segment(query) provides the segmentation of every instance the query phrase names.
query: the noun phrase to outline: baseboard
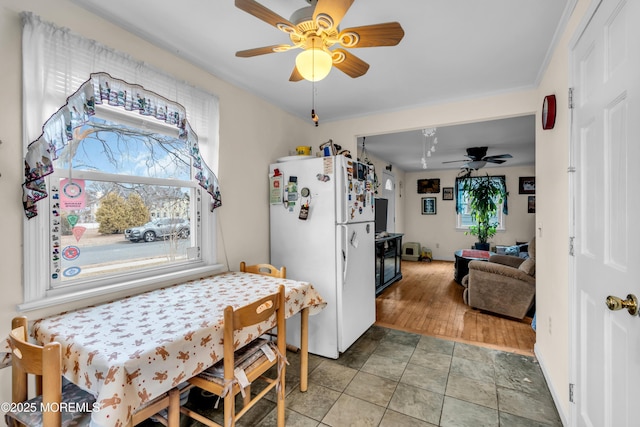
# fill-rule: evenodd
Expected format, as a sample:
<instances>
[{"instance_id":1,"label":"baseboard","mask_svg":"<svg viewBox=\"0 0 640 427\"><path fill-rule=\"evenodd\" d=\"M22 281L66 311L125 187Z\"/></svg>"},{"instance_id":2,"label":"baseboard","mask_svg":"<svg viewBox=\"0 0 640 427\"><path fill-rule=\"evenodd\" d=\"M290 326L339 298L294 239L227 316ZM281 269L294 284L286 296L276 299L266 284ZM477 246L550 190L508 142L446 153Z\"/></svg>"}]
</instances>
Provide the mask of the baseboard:
<instances>
[{"instance_id":1,"label":"baseboard","mask_svg":"<svg viewBox=\"0 0 640 427\"><path fill-rule=\"evenodd\" d=\"M559 415L561 421L563 426L569 426L569 420L567 414L564 410L563 406L560 404L559 393L554 387L550 386L549 376L544 359L543 359L538 351L538 347L537 344L534 344L534 353L537 359L553 400ZM568 393L568 389L563 392Z\"/></svg>"}]
</instances>

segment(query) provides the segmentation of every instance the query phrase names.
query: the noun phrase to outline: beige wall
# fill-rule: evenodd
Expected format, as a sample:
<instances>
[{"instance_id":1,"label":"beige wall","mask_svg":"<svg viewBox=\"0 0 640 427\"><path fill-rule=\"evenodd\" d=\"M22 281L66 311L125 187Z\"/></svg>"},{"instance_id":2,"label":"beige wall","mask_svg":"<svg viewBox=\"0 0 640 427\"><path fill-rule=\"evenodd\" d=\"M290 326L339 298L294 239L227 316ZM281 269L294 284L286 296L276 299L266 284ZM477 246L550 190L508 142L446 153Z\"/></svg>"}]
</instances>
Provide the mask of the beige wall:
<instances>
[{"instance_id":1,"label":"beige wall","mask_svg":"<svg viewBox=\"0 0 640 427\"><path fill-rule=\"evenodd\" d=\"M555 93L557 100L557 115L554 130L543 130L538 122L536 133L536 157L537 225L538 230L537 249L537 333L535 350L560 407L561 413L569 418L570 408L568 388L571 362L569 325L571 321L569 317L570 307L569 258L568 251L570 230L569 225L570 196L568 175L570 138L570 116L568 108L568 89L570 85L569 50L571 41L592 0L578 0L565 32L560 35L560 40L538 89L539 115L544 96Z\"/></svg>"},{"instance_id":2,"label":"beige wall","mask_svg":"<svg viewBox=\"0 0 640 427\"><path fill-rule=\"evenodd\" d=\"M219 227L224 230L219 259L236 268L241 259L256 263L269 257L269 239L266 171L268 164L299 144L316 146L329 139L356 153L356 136L463 123L539 113L543 96L554 92L558 98L559 111L555 129L550 131L537 130L535 174L528 170L515 170L513 175L536 175L536 225L543 223L538 242L538 329L536 352L565 421L569 406L566 389L569 379L568 259L565 255L568 237L568 198L567 178L569 131L566 96L568 84L568 46L570 38L591 0L580 0L538 89L526 90L483 98L326 123L316 128L213 76L97 18L66 0L33 0L26 3L21 0L3 0L0 10L0 33L2 110L0 114L0 193L6 202L3 212L3 248L0 263L3 279L0 283L0 335L7 332L9 322L22 298L22 227L24 216L21 206L20 185L22 181L20 19L17 13L26 7L43 18L132 55L219 96L221 109L219 177L223 194L223 206L219 211ZM414 226L428 220L419 215L419 197L413 190L416 178L431 176L394 171L397 184L402 183L401 199L397 193L397 230L412 238ZM531 232L531 217L526 217L515 233L496 236L493 240L507 243ZM438 242L443 254L450 253L453 247L446 247L444 234L433 239L428 234L415 234L415 239L432 247ZM10 400L10 369L0 370L0 401ZM438 216L430 221L446 221L446 212L454 202L444 202L438 195ZM74 306L69 305L26 314L33 318ZM453 181L453 177L438 173L442 186ZM519 200L509 206L514 215L523 208ZM455 246L472 243L472 236L464 236ZM509 183L511 194L517 194L517 185Z\"/></svg>"},{"instance_id":3,"label":"beige wall","mask_svg":"<svg viewBox=\"0 0 640 427\"><path fill-rule=\"evenodd\" d=\"M453 187L460 170L450 170L423 172L404 172L395 166L392 172L396 179L396 232L404 234L403 242L418 242L423 246L431 249L434 259L454 261L455 250L471 247L477 240L475 236L465 235L464 231L456 230L455 200L442 200L442 192L433 195L417 193L417 179L440 178L440 187ZM528 195L518 194L519 177L535 176L535 166L485 168L480 172L498 175L505 175L507 179L509 214L505 218L506 230L498 232L490 241L491 245L513 245L517 241L528 241L534 236L535 220L536 215L527 213ZM421 215L421 198L427 196L435 196L437 201L437 215ZM368 154L367 156L374 165L379 176L389 163ZM361 147L357 154L361 159Z\"/></svg>"},{"instance_id":4,"label":"beige wall","mask_svg":"<svg viewBox=\"0 0 640 427\"><path fill-rule=\"evenodd\" d=\"M444 170L427 173L421 172L407 173L404 202L405 235L402 242L418 242L423 246L432 250L433 258L439 260L454 260L454 252L459 249L470 248L477 240L477 236L465 235L463 231L456 229L456 223L455 200L442 200L442 192L435 194L417 194L417 180L439 178L441 187L453 187L459 170ZM516 241L529 241L534 235L535 214L527 214L527 195L518 194L519 176L534 176L534 166L524 167L487 168L481 170L480 174L487 173L491 175L505 175L507 181L509 214L505 216L506 231L499 231L493 238L489 239L491 246L498 245L514 245ZM435 196L437 215L422 215L421 207L422 197Z\"/></svg>"}]
</instances>

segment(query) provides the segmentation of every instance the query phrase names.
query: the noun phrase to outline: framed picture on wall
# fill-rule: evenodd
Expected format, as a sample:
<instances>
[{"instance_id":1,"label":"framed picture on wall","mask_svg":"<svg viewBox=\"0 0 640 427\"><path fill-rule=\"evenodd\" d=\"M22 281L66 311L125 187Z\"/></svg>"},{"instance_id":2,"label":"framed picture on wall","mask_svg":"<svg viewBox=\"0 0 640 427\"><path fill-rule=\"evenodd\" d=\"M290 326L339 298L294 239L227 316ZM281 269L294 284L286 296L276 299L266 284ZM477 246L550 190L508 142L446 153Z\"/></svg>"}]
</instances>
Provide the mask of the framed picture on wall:
<instances>
[{"instance_id":1,"label":"framed picture on wall","mask_svg":"<svg viewBox=\"0 0 640 427\"><path fill-rule=\"evenodd\" d=\"M422 200L422 214L425 215L434 215L437 213L436 208L436 197L423 197Z\"/></svg>"},{"instance_id":2,"label":"framed picture on wall","mask_svg":"<svg viewBox=\"0 0 640 427\"><path fill-rule=\"evenodd\" d=\"M454 190L454 188L452 187L443 187L443 200L454 200L454 194L453 196Z\"/></svg>"},{"instance_id":3,"label":"framed picture on wall","mask_svg":"<svg viewBox=\"0 0 640 427\"><path fill-rule=\"evenodd\" d=\"M528 200L527 211L529 213L535 213L535 196L528 196Z\"/></svg>"},{"instance_id":4,"label":"framed picture on wall","mask_svg":"<svg viewBox=\"0 0 640 427\"><path fill-rule=\"evenodd\" d=\"M417 191L419 194L430 193L440 193L440 179L418 179L417 182Z\"/></svg>"},{"instance_id":5,"label":"framed picture on wall","mask_svg":"<svg viewBox=\"0 0 640 427\"><path fill-rule=\"evenodd\" d=\"M535 177L519 177L519 194L535 194Z\"/></svg>"}]
</instances>

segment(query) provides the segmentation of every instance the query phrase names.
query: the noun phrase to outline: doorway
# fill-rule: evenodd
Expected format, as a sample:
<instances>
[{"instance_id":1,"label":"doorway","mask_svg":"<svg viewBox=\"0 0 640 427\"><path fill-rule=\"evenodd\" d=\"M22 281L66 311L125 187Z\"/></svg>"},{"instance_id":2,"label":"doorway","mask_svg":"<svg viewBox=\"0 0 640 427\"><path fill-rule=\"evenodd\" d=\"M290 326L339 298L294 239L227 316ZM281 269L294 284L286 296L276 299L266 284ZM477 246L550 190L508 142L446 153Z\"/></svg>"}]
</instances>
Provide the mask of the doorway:
<instances>
[{"instance_id":1,"label":"doorway","mask_svg":"<svg viewBox=\"0 0 640 427\"><path fill-rule=\"evenodd\" d=\"M395 177L392 173L388 171L384 171L382 175L381 189L381 196L388 200L387 219L387 232L391 233L395 233L395 218L396 214L395 205Z\"/></svg>"}]
</instances>

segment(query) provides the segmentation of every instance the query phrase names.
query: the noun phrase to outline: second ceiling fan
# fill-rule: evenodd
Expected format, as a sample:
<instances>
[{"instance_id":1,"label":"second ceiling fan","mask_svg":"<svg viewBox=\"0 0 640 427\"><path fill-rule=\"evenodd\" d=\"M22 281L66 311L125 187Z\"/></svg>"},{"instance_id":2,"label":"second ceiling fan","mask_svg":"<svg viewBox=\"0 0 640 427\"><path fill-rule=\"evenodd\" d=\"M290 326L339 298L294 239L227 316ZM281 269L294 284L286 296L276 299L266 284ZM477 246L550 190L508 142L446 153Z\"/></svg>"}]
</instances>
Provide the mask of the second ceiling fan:
<instances>
[{"instance_id":1,"label":"second ceiling fan","mask_svg":"<svg viewBox=\"0 0 640 427\"><path fill-rule=\"evenodd\" d=\"M325 77L333 66L353 78L360 77L368 71L370 65L344 49L396 45L403 39L404 32L400 24L396 22L369 25L344 29L339 28L340 23L355 0L306 0L310 5L294 12L289 20L284 18L254 0L235 0L235 6L288 34L292 44L279 44L239 51L235 55L239 57L251 57L265 54L283 52L296 48L304 49L296 59L296 63L289 80L293 82L303 80L318 81Z\"/></svg>"},{"instance_id":2,"label":"second ceiling fan","mask_svg":"<svg viewBox=\"0 0 640 427\"><path fill-rule=\"evenodd\" d=\"M503 164L506 160L503 159L513 158L511 154L505 154L486 156L488 147L472 147L466 149L467 154L466 155L469 159L465 160L447 161L442 163L444 164L449 163L464 162L466 163L460 167L463 169L469 169L476 170L482 168L488 163Z\"/></svg>"}]
</instances>

